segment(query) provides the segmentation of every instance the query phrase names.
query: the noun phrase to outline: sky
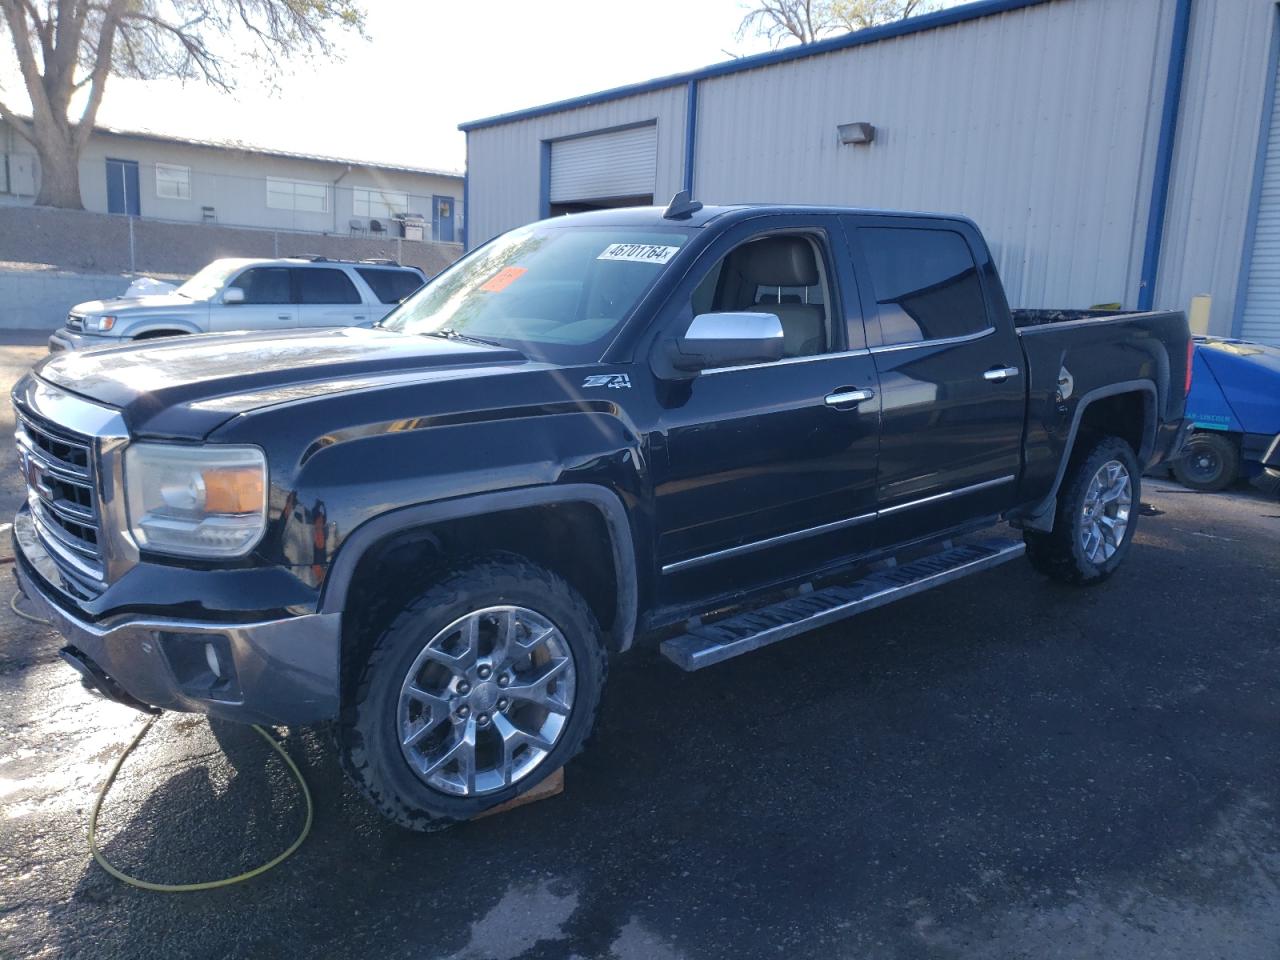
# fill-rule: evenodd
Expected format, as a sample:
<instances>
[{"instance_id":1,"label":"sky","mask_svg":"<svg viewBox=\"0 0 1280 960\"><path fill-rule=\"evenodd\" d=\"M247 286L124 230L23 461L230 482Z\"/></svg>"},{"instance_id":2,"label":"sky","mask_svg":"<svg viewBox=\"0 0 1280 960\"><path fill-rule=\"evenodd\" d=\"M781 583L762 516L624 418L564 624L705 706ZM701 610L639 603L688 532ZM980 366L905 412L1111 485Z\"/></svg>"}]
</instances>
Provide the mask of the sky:
<instances>
[{"instance_id":1,"label":"sky","mask_svg":"<svg viewBox=\"0 0 1280 960\"><path fill-rule=\"evenodd\" d=\"M277 80L278 92L252 76L241 76L233 96L193 83L110 79L97 122L107 126L380 162L461 171L464 166L464 136L456 130L458 123L694 68L767 49L767 42L754 37L738 41L735 34L745 10L742 0L649 0L641 5L592 0L493 0L454 5L420 0L366 0L368 40L345 36L339 44L340 60L296 62ZM15 110L29 111L7 36L0 49L0 93Z\"/></svg>"}]
</instances>

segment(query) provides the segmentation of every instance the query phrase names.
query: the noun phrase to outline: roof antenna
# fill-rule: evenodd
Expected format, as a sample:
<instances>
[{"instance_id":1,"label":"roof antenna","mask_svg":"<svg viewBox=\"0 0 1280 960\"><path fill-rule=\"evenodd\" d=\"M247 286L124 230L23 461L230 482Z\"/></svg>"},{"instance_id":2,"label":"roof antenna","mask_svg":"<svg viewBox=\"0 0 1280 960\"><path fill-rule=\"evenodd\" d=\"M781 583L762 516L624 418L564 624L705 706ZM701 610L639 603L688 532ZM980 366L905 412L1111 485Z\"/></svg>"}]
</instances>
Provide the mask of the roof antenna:
<instances>
[{"instance_id":1,"label":"roof antenna","mask_svg":"<svg viewBox=\"0 0 1280 960\"><path fill-rule=\"evenodd\" d=\"M689 190L677 192L663 213L663 219L677 220L687 219L704 207L701 202L692 200Z\"/></svg>"}]
</instances>

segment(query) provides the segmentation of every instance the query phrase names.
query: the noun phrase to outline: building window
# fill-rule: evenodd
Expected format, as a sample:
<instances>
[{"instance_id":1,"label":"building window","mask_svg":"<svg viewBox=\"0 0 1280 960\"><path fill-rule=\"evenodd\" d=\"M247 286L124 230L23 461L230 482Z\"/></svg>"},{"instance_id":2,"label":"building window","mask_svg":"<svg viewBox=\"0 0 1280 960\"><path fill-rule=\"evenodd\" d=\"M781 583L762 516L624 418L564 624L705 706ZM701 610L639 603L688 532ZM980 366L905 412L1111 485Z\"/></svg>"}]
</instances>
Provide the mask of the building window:
<instances>
[{"instance_id":1,"label":"building window","mask_svg":"<svg viewBox=\"0 0 1280 960\"><path fill-rule=\"evenodd\" d=\"M175 199L189 199L191 195L190 184L190 167L156 162L155 169L156 194L158 198Z\"/></svg>"},{"instance_id":2,"label":"building window","mask_svg":"<svg viewBox=\"0 0 1280 960\"><path fill-rule=\"evenodd\" d=\"M328 213L328 185L309 181L300 181L268 177L266 183L268 208L303 212Z\"/></svg>"},{"instance_id":3,"label":"building window","mask_svg":"<svg viewBox=\"0 0 1280 960\"><path fill-rule=\"evenodd\" d=\"M353 189L353 214L357 217L391 219L395 214L408 212L408 194L358 187Z\"/></svg>"}]
</instances>

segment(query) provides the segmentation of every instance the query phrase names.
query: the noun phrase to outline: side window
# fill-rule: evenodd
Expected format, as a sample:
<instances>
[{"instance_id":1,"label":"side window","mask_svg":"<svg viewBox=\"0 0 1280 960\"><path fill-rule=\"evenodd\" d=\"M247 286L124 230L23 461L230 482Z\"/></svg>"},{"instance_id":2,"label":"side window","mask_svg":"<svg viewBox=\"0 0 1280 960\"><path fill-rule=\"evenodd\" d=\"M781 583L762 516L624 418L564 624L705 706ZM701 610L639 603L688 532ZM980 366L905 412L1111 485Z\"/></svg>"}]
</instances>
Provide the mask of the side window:
<instances>
[{"instance_id":1,"label":"side window","mask_svg":"<svg viewBox=\"0 0 1280 960\"><path fill-rule=\"evenodd\" d=\"M879 308L881 331L886 345L956 337L980 332L990 326L976 264L967 243L959 233L948 230L908 228L863 228L858 230Z\"/></svg>"},{"instance_id":2,"label":"side window","mask_svg":"<svg viewBox=\"0 0 1280 960\"><path fill-rule=\"evenodd\" d=\"M421 275L413 271L356 267L356 271L369 286L382 304L394 304L398 303L421 287L424 282Z\"/></svg>"},{"instance_id":3,"label":"side window","mask_svg":"<svg viewBox=\"0 0 1280 960\"><path fill-rule=\"evenodd\" d=\"M777 315L784 331L784 357L808 356L828 352L831 348L828 306L830 300L820 239L809 235L781 234L752 239L733 249L708 271L690 296L693 315L717 312L763 312Z\"/></svg>"},{"instance_id":4,"label":"side window","mask_svg":"<svg viewBox=\"0 0 1280 960\"><path fill-rule=\"evenodd\" d=\"M250 269L239 275L232 285L236 286L244 290L245 296L244 302L248 304L288 304L292 302L289 273L287 268L262 267Z\"/></svg>"},{"instance_id":5,"label":"side window","mask_svg":"<svg viewBox=\"0 0 1280 960\"><path fill-rule=\"evenodd\" d=\"M343 271L330 268L297 268L300 304L358 304L362 302L358 292L352 282Z\"/></svg>"}]
</instances>

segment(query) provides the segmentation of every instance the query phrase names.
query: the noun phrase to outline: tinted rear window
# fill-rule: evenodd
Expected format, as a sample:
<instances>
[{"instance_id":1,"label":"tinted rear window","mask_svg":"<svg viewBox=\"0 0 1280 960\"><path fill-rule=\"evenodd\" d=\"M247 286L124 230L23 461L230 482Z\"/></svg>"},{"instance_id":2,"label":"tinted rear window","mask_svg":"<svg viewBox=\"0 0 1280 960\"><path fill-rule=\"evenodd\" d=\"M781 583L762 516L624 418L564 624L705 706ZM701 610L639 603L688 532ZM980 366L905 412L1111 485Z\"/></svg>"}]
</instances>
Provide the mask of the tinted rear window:
<instances>
[{"instance_id":1,"label":"tinted rear window","mask_svg":"<svg viewBox=\"0 0 1280 960\"><path fill-rule=\"evenodd\" d=\"M424 281L421 275L413 271L407 270L364 268L356 268L357 272L371 288L380 301L385 304L394 304L399 302L422 286Z\"/></svg>"},{"instance_id":2,"label":"tinted rear window","mask_svg":"<svg viewBox=\"0 0 1280 960\"><path fill-rule=\"evenodd\" d=\"M882 334L886 345L955 337L980 332L988 327L989 323L977 268L968 245L959 233L947 230L904 228L861 228L858 232L869 267L877 301Z\"/></svg>"},{"instance_id":3,"label":"tinted rear window","mask_svg":"<svg viewBox=\"0 0 1280 960\"><path fill-rule=\"evenodd\" d=\"M343 271L330 268L301 268L296 270L299 286L299 302L303 304L358 304L362 302L358 292L350 279Z\"/></svg>"}]
</instances>

